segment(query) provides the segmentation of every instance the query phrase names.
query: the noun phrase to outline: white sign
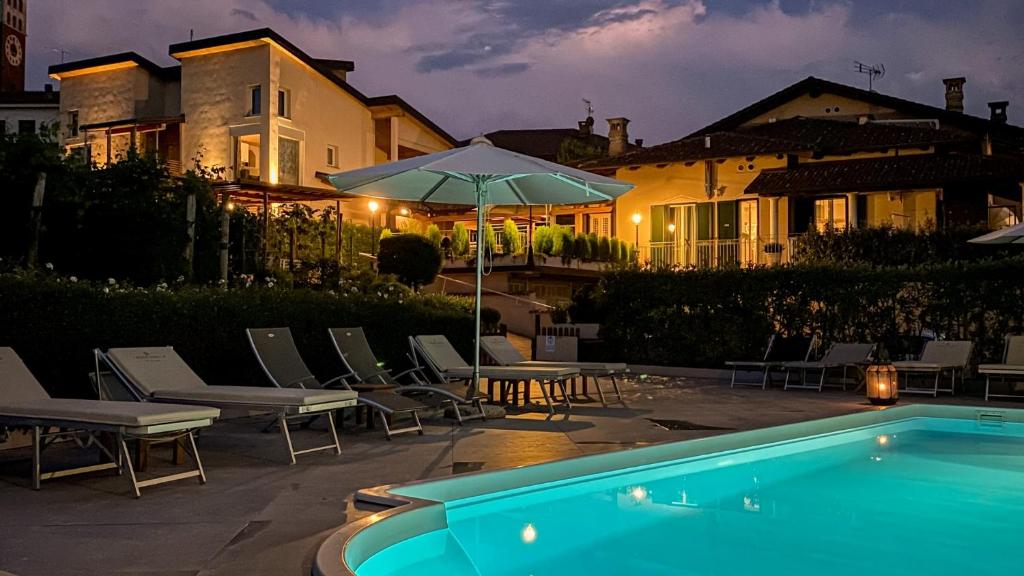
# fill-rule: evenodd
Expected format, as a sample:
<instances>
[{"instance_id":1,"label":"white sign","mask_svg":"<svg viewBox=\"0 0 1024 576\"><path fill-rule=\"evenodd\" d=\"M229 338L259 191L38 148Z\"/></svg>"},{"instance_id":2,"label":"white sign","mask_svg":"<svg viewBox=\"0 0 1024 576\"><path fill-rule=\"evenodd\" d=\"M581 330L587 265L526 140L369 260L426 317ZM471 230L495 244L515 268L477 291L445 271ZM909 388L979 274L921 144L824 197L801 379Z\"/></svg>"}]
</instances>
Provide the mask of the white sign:
<instances>
[{"instance_id":1,"label":"white sign","mask_svg":"<svg viewBox=\"0 0 1024 576\"><path fill-rule=\"evenodd\" d=\"M554 353L556 349L556 336L550 335L545 337L545 351L550 353Z\"/></svg>"}]
</instances>

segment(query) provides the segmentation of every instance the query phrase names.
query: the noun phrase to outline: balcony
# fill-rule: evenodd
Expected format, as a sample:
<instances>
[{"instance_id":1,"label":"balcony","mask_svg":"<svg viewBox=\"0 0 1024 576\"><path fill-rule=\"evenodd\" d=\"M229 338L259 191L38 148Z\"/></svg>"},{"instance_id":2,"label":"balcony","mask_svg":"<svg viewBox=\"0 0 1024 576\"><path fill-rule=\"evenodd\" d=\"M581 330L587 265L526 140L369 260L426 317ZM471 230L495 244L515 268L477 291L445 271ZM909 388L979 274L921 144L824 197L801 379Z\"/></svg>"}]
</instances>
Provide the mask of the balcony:
<instances>
[{"instance_id":1,"label":"balcony","mask_svg":"<svg viewBox=\"0 0 1024 576\"><path fill-rule=\"evenodd\" d=\"M739 267L749 267L789 262L800 237L791 237L784 241L780 254L765 253L766 238L744 239L718 239L670 242L657 242L640 245L639 253L641 266L653 269L693 269Z\"/></svg>"}]
</instances>

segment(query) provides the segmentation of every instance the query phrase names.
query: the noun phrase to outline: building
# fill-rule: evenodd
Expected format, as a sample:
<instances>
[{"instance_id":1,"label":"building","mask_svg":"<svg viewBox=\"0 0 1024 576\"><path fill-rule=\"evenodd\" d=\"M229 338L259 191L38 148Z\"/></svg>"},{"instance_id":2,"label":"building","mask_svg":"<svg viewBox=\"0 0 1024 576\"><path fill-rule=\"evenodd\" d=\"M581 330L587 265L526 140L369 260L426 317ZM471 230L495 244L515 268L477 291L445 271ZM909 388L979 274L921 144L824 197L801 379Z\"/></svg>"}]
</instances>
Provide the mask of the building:
<instances>
[{"instance_id":1,"label":"building","mask_svg":"<svg viewBox=\"0 0 1024 576\"><path fill-rule=\"evenodd\" d=\"M54 128L58 119L59 95L49 84L44 91L25 91L25 70L27 23L27 0L1 0L0 5L0 44L3 48L3 53L0 57L0 134L9 133L25 134L38 133L47 133Z\"/></svg>"},{"instance_id":2,"label":"building","mask_svg":"<svg viewBox=\"0 0 1024 576\"><path fill-rule=\"evenodd\" d=\"M810 77L681 139L581 163L581 167L632 182L637 187L615 202L615 228L620 238L639 243L642 261L658 266L703 266L765 264L787 260L800 236L811 229L890 225L911 229L985 223L994 228L1020 221L1024 174L1024 129L1007 124L1007 102L991 102L989 119L963 114L963 78L945 80L947 108L934 107Z\"/></svg>"},{"instance_id":3,"label":"building","mask_svg":"<svg viewBox=\"0 0 1024 576\"><path fill-rule=\"evenodd\" d=\"M349 215L366 215L366 205L338 193L324 178L327 174L453 148L455 139L397 95L368 97L347 82L355 66L351 61L314 58L269 28L171 44L168 54L179 63L165 68L136 53L128 52L50 66L50 76L61 82L60 116L63 120L60 139L69 152L81 154L100 164L111 161L131 149L157 154L175 174L197 162L218 174L217 190L238 202L253 202L272 209L274 203L294 201L339 203Z\"/></svg>"}]
</instances>

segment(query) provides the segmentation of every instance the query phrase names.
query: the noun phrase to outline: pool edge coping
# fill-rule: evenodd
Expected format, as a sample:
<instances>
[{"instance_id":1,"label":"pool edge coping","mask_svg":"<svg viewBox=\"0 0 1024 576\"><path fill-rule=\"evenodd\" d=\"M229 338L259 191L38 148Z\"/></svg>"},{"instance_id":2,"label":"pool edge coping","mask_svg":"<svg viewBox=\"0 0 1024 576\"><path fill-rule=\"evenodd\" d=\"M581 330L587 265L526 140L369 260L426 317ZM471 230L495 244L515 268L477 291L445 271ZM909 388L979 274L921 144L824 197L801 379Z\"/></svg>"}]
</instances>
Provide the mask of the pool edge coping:
<instances>
[{"instance_id":1,"label":"pool edge coping","mask_svg":"<svg viewBox=\"0 0 1024 576\"><path fill-rule=\"evenodd\" d=\"M387 484L357 491L354 496L356 500L389 508L344 525L330 534L317 551L312 568L312 576L356 576L355 571L348 566L348 554L356 551L361 557L359 565L384 548L411 537L447 527L445 502L509 489L523 485L516 478L539 470L548 472L550 476L534 479L534 484L553 482L587 474L576 469L572 474L550 474L565 468L568 463L614 461L589 474L666 462L667 458L644 458L644 456L679 449L676 460L719 452L738 450L904 420L923 417L983 420L983 415L999 415L1001 421L1024 423L1024 409L972 406L911 404L897 407L884 407L848 414L687 440L673 441L613 452L583 455L534 464L474 472L443 478L430 478L398 484ZM505 479L485 484L455 498L436 500L398 493L397 490L430 484L445 485L471 477ZM390 520L391 531L383 538L361 543L357 537L369 538L385 520ZM353 545L367 546L363 550L353 551ZM400 516L407 520L397 524L394 519Z\"/></svg>"}]
</instances>

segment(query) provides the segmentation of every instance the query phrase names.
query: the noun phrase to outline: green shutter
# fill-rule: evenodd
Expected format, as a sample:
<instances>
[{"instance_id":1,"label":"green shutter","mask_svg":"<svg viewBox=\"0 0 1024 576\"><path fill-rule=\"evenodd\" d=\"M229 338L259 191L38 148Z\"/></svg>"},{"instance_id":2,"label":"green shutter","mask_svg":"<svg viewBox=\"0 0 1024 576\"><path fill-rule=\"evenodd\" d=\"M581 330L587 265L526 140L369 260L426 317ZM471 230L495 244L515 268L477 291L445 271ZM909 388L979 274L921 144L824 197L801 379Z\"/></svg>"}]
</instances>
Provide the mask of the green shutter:
<instances>
[{"instance_id":1,"label":"green shutter","mask_svg":"<svg viewBox=\"0 0 1024 576\"><path fill-rule=\"evenodd\" d=\"M651 228L651 242L661 242L665 241L665 220L666 206L651 206L651 218L650 222Z\"/></svg>"},{"instance_id":2,"label":"green shutter","mask_svg":"<svg viewBox=\"0 0 1024 576\"><path fill-rule=\"evenodd\" d=\"M698 203L696 207L697 229L697 240L708 240L712 239L712 229L713 207L713 203Z\"/></svg>"},{"instance_id":3,"label":"green shutter","mask_svg":"<svg viewBox=\"0 0 1024 576\"><path fill-rule=\"evenodd\" d=\"M738 239L738 206L736 201L726 201L717 203L718 216L717 229L718 238L725 240Z\"/></svg>"}]
</instances>

